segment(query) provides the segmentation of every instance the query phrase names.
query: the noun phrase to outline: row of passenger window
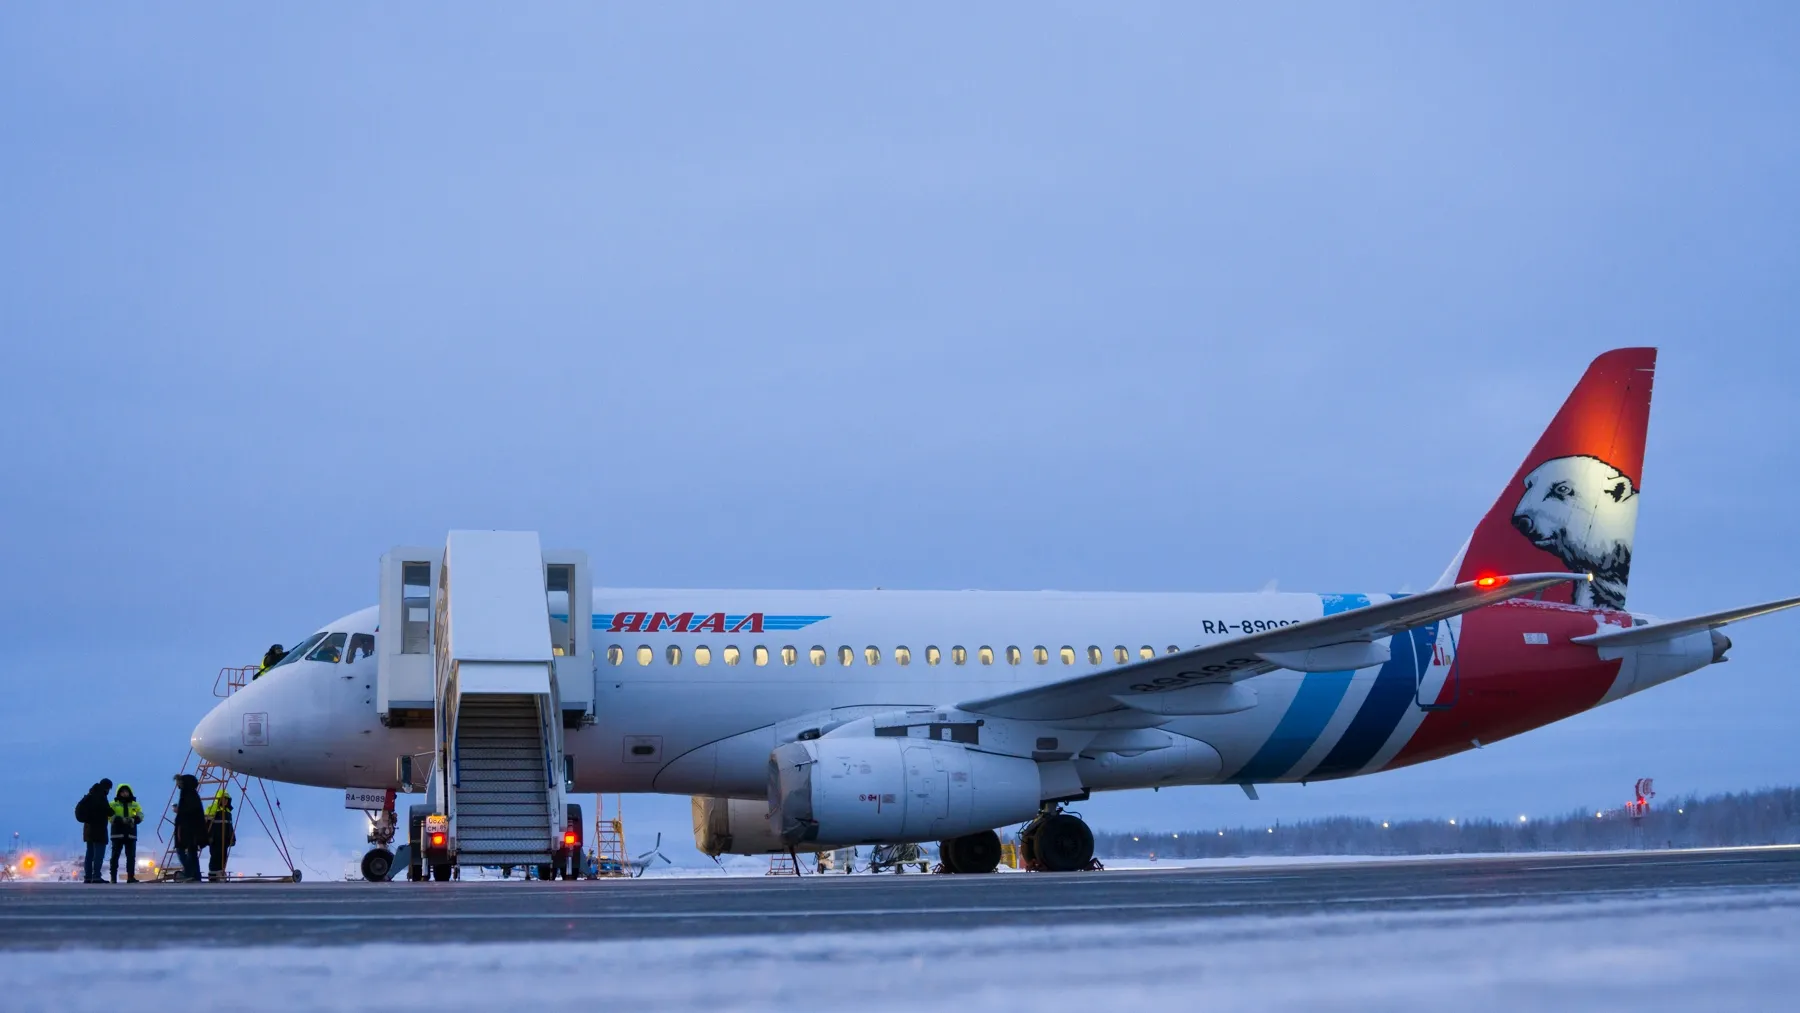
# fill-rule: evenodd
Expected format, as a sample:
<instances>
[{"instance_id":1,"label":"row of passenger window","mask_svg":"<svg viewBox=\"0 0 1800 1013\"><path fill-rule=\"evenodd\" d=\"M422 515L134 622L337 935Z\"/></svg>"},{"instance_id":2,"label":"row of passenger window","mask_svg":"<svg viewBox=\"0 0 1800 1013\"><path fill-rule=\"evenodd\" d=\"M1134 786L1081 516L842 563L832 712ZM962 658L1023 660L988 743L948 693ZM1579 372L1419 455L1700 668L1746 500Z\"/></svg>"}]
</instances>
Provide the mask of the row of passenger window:
<instances>
[{"instance_id":1,"label":"row of passenger window","mask_svg":"<svg viewBox=\"0 0 1800 1013\"><path fill-rule=\"evenodd\" d=\"M806 651L808 661L815 666L825 666L832 656L824 646L815 645ZM719 650L722 663L731 666L738 665L746 653L733 644ZM838 665L849 667L856 663L858 652L850 646L840 646L834 651ZM770 663L771 650L757 644L747 652L752 664L763 667ZM712 664L713 650L702 644L691 649L693 664L704 666ZM979 665L993 665L996 661L996 650L983 644L972 652ZM952 646L947 653L952 665L963 665L969 663L971 652L963 646ZM868 646L860 651L864 664L874 666L882 664L883 653L880 647ZM607 663L616 666L625 664L626 647L615 644L606 648ZM655 658L655 649L647 644L635 648L635 662L641 666L651 665ZM779 647L780 664L790 666L799 664L800 650L793 646ZM1049 665L1052 653L1048 647L1036 646L1029 649L1031 661L1038 665ZM1016 645L1002 649L1006 664L1024 664L1026 652ZM1075 665L1078 658L1077 648L1064 645L1054 653L1063 665ZM912 664L913 651L905 645L891 651L892 662L902 666ZM1089 665L1103 665L1106 654L1101 647L1090 645L1085 650L1085 659ZM936 646L927 646L922 653L925 665L939 665L946 655ZM664 661L671 666L682 664L683 648L676 645L664 647ZM1111 651L1113 664L1124 664L1132 660L1134 652L1121 644ZM1144 644L1135 653L1137 658L1147 660L1156 656L1155 648ZM1172 654L1179 652L1178 645L1168 645L1165 653Z\"/></svg>"}]
</instances>

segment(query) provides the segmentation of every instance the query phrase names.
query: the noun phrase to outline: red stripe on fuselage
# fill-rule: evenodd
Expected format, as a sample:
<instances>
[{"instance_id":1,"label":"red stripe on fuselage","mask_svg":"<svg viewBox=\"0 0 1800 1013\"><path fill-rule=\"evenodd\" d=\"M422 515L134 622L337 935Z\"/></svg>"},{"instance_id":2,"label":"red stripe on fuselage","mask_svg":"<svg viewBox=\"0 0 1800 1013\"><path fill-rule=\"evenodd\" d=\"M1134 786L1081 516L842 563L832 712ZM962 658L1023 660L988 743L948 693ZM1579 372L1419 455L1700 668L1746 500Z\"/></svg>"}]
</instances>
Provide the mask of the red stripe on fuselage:
<instances>
[{"instance_id":1,"label":"red stripe on fuselage","mask_svg":"<svg viewBox=\"0 0 1800 1013\"><path fill-rule=\"evenodd\" d=\"M1595 633L1602 618L1616 625L1630 625L1626 615L1527 600L1515 600L1470 612L1462 619L1457 656L1459 672L1445 685L1438 702L1456 701L1446 710L1430 712L1387 768L1403 766L1449 755L1474 747L1474 740L1487 744L1565 718L1595 706L1613 685L1621 662L1601 660L1593 647L1570 643L1570 638ZM1549 644L1526 643L1527 634L1544 633Z\"/></svg>"}]
</instances>

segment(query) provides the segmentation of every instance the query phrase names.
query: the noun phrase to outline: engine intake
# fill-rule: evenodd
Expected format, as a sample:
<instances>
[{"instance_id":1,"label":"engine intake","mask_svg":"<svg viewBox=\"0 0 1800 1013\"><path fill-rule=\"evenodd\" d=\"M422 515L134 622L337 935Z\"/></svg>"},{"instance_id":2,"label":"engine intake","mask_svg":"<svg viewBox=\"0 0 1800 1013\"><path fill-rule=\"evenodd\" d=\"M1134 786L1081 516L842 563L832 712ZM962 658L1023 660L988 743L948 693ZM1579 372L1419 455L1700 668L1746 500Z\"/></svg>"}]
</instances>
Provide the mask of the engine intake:
<instances>
[{"instance_id":1,"label":"engine intake","mask_svg":"<svg viewBox=\"0 0 1800 1013\"><path fill-rule=\"evenodd\" d=\"M768 817L768 806L765 801L724 798L709 796L692 796L692 820L696 848L713 858L723 854L757 855L786 853L790 848L775 831Z\"/></svg>"},{"instance_id":2,"label":"engine intake","mask_svg":"<svg viewBox=\"0 0 1800 1013\"><path fill-rule=\"evenodd\" d=\"M771 829L787 846L823 848L872 843L897 843L941 840L1029 820L1038 813L1041 789L1037 764L1030 759L976 751L954 743L906 737L827 737L789 743L771 752L769 778Z\"/></svg>"}]
</instances>

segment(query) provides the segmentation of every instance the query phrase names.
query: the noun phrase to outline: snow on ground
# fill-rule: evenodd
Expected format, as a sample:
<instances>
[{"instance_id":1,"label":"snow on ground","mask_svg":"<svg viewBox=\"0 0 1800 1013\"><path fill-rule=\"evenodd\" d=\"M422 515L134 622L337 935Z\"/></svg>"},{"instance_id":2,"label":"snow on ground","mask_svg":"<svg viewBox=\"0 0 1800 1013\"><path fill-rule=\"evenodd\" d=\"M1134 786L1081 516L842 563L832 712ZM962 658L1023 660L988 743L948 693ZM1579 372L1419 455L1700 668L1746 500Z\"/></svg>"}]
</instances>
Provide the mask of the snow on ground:
<instances>
[{"instance_id":1,"label":"snow on ground","mask_svg":"<svg viewBox=\"0 0 1800 1013\"><path fill-rule=\"evenodd\" d=\"M1380 914L1191 920L1091 927L1068 923L1041 927L927 932L816 933L597 943L514 944L0 953L0 995L10 1013L181 1009L184 1013L265 1008L345 1012L420 1009L451 1011L646 1009L683 1011L831 1009L852 1006L859 1012L953 1007L958 1013L1177 1008L1236 1010L1467 1010L1561 1009L1653 1011L1785 1008L1792 996L1792 959L1800 950L1800 890L1695 891L1652 900Z\"/></svg>"}]
</instances>

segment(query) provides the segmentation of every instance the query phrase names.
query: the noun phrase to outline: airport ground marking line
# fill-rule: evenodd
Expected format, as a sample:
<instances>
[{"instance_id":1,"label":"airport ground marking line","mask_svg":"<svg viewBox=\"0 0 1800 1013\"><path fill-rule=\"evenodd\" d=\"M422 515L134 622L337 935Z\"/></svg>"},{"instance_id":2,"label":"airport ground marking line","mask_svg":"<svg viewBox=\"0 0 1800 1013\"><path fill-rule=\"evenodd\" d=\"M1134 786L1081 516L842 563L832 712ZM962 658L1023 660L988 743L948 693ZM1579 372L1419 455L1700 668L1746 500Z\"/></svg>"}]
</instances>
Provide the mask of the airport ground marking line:
<instances>
[{"instance_id":1,"label":"airport ground marking line","mask_svg":"<svg viewBox=\"0 0 1800 1013\"><path fill-rule=\"evenodd\" d=\"M624 921L702 919L775 919L795 917L927 917L935 915L1026 914L1242 909L1255 907L1342 906L1412 905L1420 902L1538 900L1548 903L1570 904L1584 900L1632 895L1652 899L1672 893L1717 892L1740 894L1763 888L1759 883L1736 886L1670 886L1588 891L1567 894L1505 893L1396 895L1367 898L1297 898L1290 900L1159 902L1127 905L1109 904L840 909L747 911L638 912L558 912L436 913L429 916L436 921L613 920ZM191 914L179 915L133 914L0 915L0 927L12 924L113 922L182 923L195 921L340 922L351 921L374 922L413 921L422 916L416 913L328 914ZM1800 907L1800 898L1778 898L1768 906ZM1495 904L1466 905L1488 907Z\"/></svg>"}]
</instances>

